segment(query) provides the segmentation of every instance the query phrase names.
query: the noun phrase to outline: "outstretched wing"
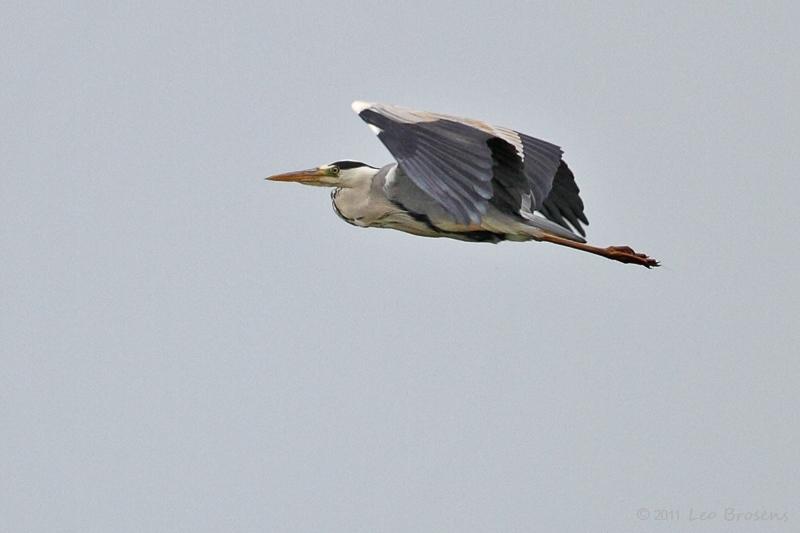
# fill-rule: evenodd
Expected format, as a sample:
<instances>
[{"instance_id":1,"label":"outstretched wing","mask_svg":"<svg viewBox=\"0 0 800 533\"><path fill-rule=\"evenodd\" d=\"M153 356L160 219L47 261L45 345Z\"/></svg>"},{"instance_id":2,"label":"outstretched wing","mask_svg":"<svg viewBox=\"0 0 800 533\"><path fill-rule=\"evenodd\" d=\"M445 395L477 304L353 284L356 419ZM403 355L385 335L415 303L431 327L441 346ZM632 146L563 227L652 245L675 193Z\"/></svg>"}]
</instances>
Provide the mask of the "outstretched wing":
<instances>
[{"instance_id":1,"label":"outstretched wing","mask_svg":"<svg viewBox=\"0 0 800 533\"><path fill-rule=\"evenodd\" d=\"M515 216L528 216L535 210L541 210L553 187L554 180L561 165L561 149L556 145L501 127L493 126L480 121L374 103L353 102L353 110L367 123L393 155L403 171L416 186L435 201L453 221L463 224L477 224L490 204Z\"/></svg>"}]
</instances>

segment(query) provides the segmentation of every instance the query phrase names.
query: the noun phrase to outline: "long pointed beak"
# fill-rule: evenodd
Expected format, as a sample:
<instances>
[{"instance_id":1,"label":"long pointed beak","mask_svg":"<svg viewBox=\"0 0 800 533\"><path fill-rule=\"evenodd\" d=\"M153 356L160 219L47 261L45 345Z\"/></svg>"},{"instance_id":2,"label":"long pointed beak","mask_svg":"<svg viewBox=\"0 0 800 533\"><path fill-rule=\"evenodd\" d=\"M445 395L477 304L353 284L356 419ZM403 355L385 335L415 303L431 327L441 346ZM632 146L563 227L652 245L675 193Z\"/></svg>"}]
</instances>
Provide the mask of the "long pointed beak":
<instances>
[{"instance_id":1,"label":"long pointed beak","mask_svg":"<svg viewBox=\"0 0 800 533\"><path fill-rule=\"evenodd\" d=\"M326 175L323 170L316 168L285 173L271 176L267 178L267 180L283 182L301 182L299 183L317 182L319 178Z\"/></svg>"}]
</instances>

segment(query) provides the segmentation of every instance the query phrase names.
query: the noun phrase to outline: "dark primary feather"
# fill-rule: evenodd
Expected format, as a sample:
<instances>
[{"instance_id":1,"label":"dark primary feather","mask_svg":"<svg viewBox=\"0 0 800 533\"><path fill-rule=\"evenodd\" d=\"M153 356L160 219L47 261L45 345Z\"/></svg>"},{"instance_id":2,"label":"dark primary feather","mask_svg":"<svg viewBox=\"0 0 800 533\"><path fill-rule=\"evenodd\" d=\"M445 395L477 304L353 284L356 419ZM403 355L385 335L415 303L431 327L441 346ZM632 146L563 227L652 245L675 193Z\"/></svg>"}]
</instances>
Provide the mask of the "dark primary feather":
<instances>
[{"instance_id":1,"label":"dark primary feather","mask_svg":"<svg viewBox=\"0 0 800 533\"><path fill-rule=\"evenodd\" d=\"M487 142L492 154L494 161L492 186L494 194L491 200L492 204L502 211L517 214L521 206L522 196L530 191L530 187L526 180L519 179L524 175L524 165L513 146L499 138L491 138Z\"/></svg>"},{"instance_id":2,"label":"dark primary feather","mask_svg":"<svg viewBox=\"0 0 800 533\"><path fill-rule=\"evenodd\" d=\"M574 176L565 161L561 161L560 165L553 180L552 188L544 201L540 211L547 218L567 229L571 229L564 220L565 218L582 237L586 235L585 231L581 224L590 225L584 211L584 204L579 195L580 191L575 181Z\"/></svg>"},{"instance_id":3,"label":"dark primary feather","mask_svg":"<svg viewBox=\"0 0 800 533\"><path fill-rule=\"evenodd\" d=\"M557 146L518 132L524 149L524 169L527 180L534 197L534 204L533 209L539 209L551 189L554 177L561 161L562 150Z\"/></svg>"}]
</instances>

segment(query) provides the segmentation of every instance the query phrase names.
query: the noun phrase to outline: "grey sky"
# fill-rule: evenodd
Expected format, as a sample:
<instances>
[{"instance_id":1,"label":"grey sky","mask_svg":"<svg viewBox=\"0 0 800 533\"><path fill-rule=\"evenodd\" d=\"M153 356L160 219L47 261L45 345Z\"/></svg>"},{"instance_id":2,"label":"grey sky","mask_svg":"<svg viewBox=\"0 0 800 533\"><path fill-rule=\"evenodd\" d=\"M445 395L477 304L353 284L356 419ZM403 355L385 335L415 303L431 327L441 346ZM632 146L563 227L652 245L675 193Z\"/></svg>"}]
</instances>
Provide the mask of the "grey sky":
<instances>
[{"instance_id":1,"label":"grey sky","mask_svg":"<svg viewBox=\"0 0 800 533\"><path fill-rule=\"evenodd\" d=\"M301 1L270 5L110 7L104 3L4 5L0 19L0 246L0 348L0 531L657 531L758 531L764 523L725 521L724 510L788 512L788 522L769 522L769 531L797 530L800 486L797 236L800 64L799 9L788 3L583 3L563 4L404 2L365 5ZM391 157L348 106L358 98L489 120L563 146L586 201L590 243L629 244L662 260L664 268L649 271L544 244L478 245L349 227L332 214L328 191L262 181L269 174L350 157L381 165ZM689 509L718 513L711 521L688 523ZM658 508L682 513L670 522L655 521Z\"/></svg>"}]
</instances>

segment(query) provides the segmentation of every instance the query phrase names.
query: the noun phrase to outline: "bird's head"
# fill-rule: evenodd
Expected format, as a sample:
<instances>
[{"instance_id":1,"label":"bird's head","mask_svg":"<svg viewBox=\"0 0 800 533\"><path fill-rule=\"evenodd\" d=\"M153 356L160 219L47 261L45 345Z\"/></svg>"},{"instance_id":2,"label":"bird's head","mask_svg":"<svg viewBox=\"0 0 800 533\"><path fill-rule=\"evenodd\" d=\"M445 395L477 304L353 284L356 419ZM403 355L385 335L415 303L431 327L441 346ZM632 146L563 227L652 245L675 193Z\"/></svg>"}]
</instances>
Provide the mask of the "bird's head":
<instances>
[{"instance_id":1,"label":"bird's head","mask_svg":"<svg viewBox=\"0 0 800 533\"><path fill-rule=\"evenodd\" d=\"M315 168L270 176L266 179L273 181L290 182L295 182L307 185L335 187L351 187L360 182L371 179L379 169L358 161L342 160L323 165Z\"/></svg>"}]
</instances>

